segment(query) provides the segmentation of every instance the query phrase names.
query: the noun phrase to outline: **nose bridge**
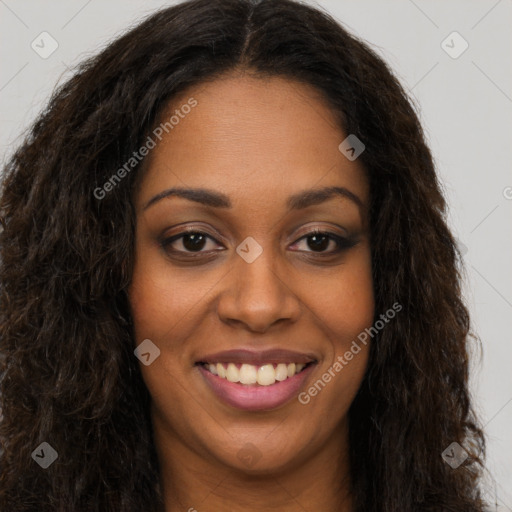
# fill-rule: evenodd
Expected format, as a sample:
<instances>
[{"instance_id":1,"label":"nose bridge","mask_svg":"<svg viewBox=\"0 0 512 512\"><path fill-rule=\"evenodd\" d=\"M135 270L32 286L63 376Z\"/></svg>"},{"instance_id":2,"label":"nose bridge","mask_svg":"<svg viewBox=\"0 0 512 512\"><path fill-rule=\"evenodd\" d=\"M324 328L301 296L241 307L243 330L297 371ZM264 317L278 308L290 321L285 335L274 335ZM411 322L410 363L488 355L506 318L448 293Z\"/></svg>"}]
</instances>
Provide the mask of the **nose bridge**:
<instances>
[{"instance_id":1,"label":"nose bridge","mask_svg":"<svg viewBox=\"0 0 512 512\"><path fill-rule=\"evenodd\" d=\"M260 293L265 290L272 295L276 295L280 290L283 285L283 278L278 275L277 255L271 247L258 249L254 242L249 242L241 243L237 250L240 260L236 262L234 271L237 273L237 282L247 288L243 293Z\"/></svg>"},{"instance_id":2,"label":"nose bridge","mask_svg":"<svg viewBox=\"0 0 512 512\"><path fill-rule=\"evenodd\" d=\"M297 300L290 284L279 270L282 266L278 262L278 254L270 247L264 249L254 238L248 237L237 247L232 269L229 289L224 292L219 304L219 315L225 320L237 320L244 323L255 330L264 330L280 319L294 319L299 310Z\"/></svg>"}]
</instances>

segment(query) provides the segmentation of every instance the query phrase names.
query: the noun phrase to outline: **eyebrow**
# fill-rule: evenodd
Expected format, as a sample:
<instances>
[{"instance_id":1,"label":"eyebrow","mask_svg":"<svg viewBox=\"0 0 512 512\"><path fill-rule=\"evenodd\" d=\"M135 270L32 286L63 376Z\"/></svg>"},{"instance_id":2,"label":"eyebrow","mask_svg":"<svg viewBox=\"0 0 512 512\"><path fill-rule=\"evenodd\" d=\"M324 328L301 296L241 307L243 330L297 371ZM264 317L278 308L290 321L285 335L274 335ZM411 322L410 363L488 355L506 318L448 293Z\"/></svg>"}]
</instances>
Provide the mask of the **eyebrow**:
<instances>
[{"instance_id":1,"label":"eyebrow","mask_svg":"<svg viewBox=\"0 0 512 512\"><path fill-rule=\"evenodd\" d=\"M346 188L337 186L332 186L316 189L309 189L301 191L289 197L286 202L288 210L298 210L320 204L334 197L342 197L350 200L357 205L360 210L364 212L364 205L361 199L355 194ZM211 207L229 209L233 207L229 197L223 193L203 188L187 188L175 187L163 191L153 197L143 206L143 210L147 209L151 206L165 198L175 197L179 197Z\"/></svg>"}]
</instances>

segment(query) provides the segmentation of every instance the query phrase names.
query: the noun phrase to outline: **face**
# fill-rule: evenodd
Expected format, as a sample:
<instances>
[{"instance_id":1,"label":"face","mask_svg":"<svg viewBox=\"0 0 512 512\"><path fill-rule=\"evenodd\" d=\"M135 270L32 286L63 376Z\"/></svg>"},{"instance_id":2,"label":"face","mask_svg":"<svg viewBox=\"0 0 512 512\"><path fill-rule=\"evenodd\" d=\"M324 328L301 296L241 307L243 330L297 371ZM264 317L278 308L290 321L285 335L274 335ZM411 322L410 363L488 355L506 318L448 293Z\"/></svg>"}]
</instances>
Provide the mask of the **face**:
<instances>
[{"instance_id":1,"label":"face","mask_svg":"<svg viewBox=\"0 0 512 512\"><path fill-rule=\"evenodd\" d=\"M165 120L180 112L151 152L134 199L137 213L134 273L129 293L137 346L145 339L145 363L140 366L152 400L152 417L156 438L178 455L198 457L205 463L255 473L281 470L312 459L328 446L340 446L348 433L347 413L363 378L370 344L353 346L361 332L373 323L374 304L368 224L369 185L362 165L345 157L337 147L348 135L339 128L326 103L313 88L283 79L231 75L191 89L175 100Z\"/></svg>"}]
</instances>

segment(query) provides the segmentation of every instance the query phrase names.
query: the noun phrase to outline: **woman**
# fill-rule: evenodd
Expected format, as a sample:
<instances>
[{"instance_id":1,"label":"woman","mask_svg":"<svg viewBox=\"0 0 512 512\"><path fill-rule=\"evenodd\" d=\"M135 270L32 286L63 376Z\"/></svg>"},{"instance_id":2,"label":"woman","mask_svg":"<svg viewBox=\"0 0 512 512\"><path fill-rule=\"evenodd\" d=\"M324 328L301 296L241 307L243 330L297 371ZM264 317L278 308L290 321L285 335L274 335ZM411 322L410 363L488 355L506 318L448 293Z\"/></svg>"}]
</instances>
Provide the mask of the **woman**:
<instances>
[{"instance_id":1,"label":"woman","mask_svg":"<svg viewBox=\"0 0 512 512\"><path fill-rule=\"evenodd\" d=\"M404 91L380 58L323 12L289 0L194 0L157 12L90 60L57 92L5 170L1 196L1 309L2 395L0 509L12 511L256 511L484 511L478 483L486 444L472 409L467 386L469 317L460 293L460 256L445 220L445 204L419 121Z\"/></svg>"}]
</instances>

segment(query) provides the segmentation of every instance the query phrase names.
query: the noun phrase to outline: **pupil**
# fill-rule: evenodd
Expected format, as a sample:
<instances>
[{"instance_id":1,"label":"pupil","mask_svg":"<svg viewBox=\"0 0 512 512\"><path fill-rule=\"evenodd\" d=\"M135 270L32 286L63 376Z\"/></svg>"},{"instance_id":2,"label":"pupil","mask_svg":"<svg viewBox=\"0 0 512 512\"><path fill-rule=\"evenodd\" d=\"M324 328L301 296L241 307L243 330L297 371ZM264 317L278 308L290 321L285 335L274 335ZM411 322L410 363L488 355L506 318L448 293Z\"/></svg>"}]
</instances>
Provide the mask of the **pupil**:
<instances>
[{"instance_id":1,"label":"pupil","mask_svg":"<svg viewBox=\"0 0 512 512\"><path fill-rule=\"evenodd\" d=\"M196 251L201 250L204 246L205 238L202 234L198 233L189 233L184 236L183 240L183 244L186 249L192 251ZM327 235L312 235L308 237L310 249L311 248L318 251L324 251L328 246L329 241Z\"/></svg>"},{"instance_id":2,"label":"pupil","mask_svg":"<svg viewBox=\"0 0 512 512\"><path fill-rule=\"evenodd\" d=\"M325 250L328 246L329 241L327 236L325 235L313 235L309 237L310 240L314 240L313 244L309 244L311 249L320 250Z\"/></svg>"},{"instance_id":3,"label":"pupil","mask_svg":"<svg viewBox=\"0 0 512 512\"><path fill-rule=\"evenodd\" d=\"M192 251L197 250L201 250L204 245L205 238L202 234L196 233L191 233L184 236L183 240L183 244L186 249Z\"/></svg>"}]
</instances>

